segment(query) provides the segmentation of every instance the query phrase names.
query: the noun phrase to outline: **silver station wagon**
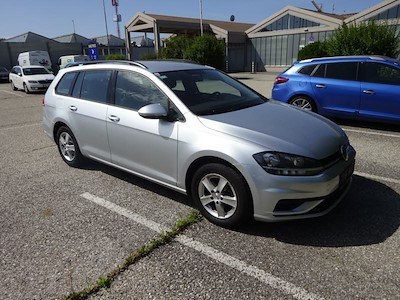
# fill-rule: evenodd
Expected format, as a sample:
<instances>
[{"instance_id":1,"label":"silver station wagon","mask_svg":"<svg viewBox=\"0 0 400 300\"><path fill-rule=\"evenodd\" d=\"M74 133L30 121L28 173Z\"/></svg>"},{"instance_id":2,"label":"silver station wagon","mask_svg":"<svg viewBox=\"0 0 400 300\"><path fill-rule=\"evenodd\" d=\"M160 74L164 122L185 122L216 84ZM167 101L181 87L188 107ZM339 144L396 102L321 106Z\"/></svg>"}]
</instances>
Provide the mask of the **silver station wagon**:
<instances>
[{"instance_id":1,"label":"silver station wagon","mask_svg":"<svg viewBox=\"0 0 400 300\"><path fill-rule=\"evenodd\" d=\"M349 189L355 162L355 152L341 128L322 116L279 102L267 99L229 76L213 68L192 63L176 61L138 61L134 62L108 62L90 63L61 70L47 91L43 100L43 127L48 136L56 142L62 158L69 166L76 167L83 165L88 158L120 169L189 195L203 215L210 221L224 227L240 226L252 218L262 221L280 221L320 216L330 211L343 197Z\"/></svg>"}]
</instances>

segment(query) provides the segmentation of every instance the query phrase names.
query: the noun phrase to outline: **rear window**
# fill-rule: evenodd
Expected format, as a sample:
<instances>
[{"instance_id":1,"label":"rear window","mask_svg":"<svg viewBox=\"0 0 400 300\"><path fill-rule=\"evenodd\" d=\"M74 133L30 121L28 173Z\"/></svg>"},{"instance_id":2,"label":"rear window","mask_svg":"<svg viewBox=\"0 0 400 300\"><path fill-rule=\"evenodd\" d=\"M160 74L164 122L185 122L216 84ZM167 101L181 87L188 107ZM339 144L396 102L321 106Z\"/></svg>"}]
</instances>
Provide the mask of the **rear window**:
<instances>
[{"instance_id":1,"label":"rear window","mask_svg":"<svg viewBox=\"0 0 400 300\"><path fill-rule=\"evenodd\" d=\"M69 95L72 84L74 81L76 74L76 72L69 72L71 73L67 73L62 77L57 85L55 90L56 94L63 95Z\"/></svg>"},{"instance_id":2,"label":"rear window","mask_svg":"<svg viewBox=\"0 0 400 300\"><path fill-rule=\"evenodd\" d=\"M307 75L311 75L317 65L313 64L314 65L308 65L301 68L298 72L300 74Z\"/></svg>"},{"instance_id":3,"label":"rear window","mask_svg":"<svg viewBox=\"0 0 400 300\"><path fill-rule=\"evenodd\" d=\"M106 103L107 101L107 95L109 83L111 77L112 71L110 70L94 70L92 71L85 71L82 83L80 90L80 96L82 99L89 100L97 102Z\"/></svg>"}]
</instances>

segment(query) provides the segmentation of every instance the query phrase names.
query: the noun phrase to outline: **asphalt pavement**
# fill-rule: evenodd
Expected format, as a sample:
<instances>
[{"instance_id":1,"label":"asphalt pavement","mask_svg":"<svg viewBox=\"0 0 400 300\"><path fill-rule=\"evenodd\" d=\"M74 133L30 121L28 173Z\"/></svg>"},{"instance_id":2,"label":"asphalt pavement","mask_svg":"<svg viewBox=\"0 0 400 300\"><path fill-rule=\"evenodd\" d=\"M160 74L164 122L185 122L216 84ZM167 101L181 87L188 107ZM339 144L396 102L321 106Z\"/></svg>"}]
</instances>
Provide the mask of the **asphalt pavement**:
<instances>
[{"instance_id":1,"label":"asphalt pavement","mask_svg":"<svg viewBox=\"0 0 400 300\"><path fill-rule=\"evenodd\" d=\"M97 289L88 299L399 299L400 284L400 128L396 126L338 121L358 153L352 188L342 203L326 216L317 219L277 223L265 223L253 222L239 230L229 230L218 227L204 220L191 225L167 243L160 246L119 273L108 287ZM41 124L43 94L26 94L21 91L12 91L8 83L0 84L0 150L2 154L0 158L0 275L3 280L0 290L0 299L61 299L99 285L100 281L119 269L130 256L160 238L160 234L173 227L177 220L185 219L194 209L190 198L129 174L94 162L84 169L69 168L61 159L54 143L43 132ZM238 73L232 75L269 98L275 73Z\"/></svg>"}]
</instances>

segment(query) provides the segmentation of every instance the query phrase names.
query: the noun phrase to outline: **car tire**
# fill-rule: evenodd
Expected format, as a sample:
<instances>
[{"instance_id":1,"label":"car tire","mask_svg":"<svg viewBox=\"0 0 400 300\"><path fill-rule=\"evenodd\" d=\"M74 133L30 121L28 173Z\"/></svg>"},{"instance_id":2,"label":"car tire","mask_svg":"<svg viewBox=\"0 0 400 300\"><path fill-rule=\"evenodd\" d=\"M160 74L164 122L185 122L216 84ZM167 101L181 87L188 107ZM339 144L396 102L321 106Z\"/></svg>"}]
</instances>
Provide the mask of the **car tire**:
<instances>
[{"instance_id":1,"label":"car tire","mask_svg":"<svg viewBox=\"0 0 400 300\"><path fill-rule=\"evenodd\" d=\"M17 89L14 84L12 80L10 83L11 83L11 87L13 91L16 91Z\"/></svg>"},{"instance_id":2,"label":"car tire","mask_svg":"<svg viewBox=\"0 0 400 300\"><path fill-rule=\"evenodd\" d=\"M241 226L251 219L252 209L252 199L248 190L247 184L241 174L237 171L228 166L217 163L210 163L199 168L194 174L191 186L191 194L196 205L204 217L216 225L229 228L233 228Z\"/></svg>"},{"instance_id":3,"label":"car tire","mask_svg":"<svg viewBox=\"0 0 400 300\"><path fill-rule=\"evenodd\" d=\"M24 83L23 86L25 93L28 94L30 93L28 86Z\"/></svg>"},{"instance_id":4,"label":"car tire","mask_svg":"<svg viewBox=\"0 0 400 300\"><path fill-rule=\"evenodd\" d=\"M302 109L314 112L317 112L315 104L313 100L307 96L303 96L303 95L301 96L297 96L290 100L289 103L290 104L298 107Z\"/></svg>"},{"instance_id":5,"label":"car tire","mask_svg":"<svg viewBox=\"0 0 400 300\"><path fill-rule=\"evenodd\" d=\"M85 157L81 153L77 141L75 137L69 128L65 126L61 126L57 131L56 140L59 152L62 158L69 166L74 167L80 167L84 165L86 161Z\"/></svg>"}]
</instances>

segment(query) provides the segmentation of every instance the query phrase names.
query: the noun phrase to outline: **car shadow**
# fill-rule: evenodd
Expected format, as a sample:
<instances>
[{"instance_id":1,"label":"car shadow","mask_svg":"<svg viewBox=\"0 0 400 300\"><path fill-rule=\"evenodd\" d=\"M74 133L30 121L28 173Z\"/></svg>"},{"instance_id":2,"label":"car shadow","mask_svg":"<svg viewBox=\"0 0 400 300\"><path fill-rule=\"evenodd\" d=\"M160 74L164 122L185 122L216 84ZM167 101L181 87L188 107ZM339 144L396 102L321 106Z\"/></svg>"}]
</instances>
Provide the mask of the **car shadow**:
<instances>
[{"instance_id":1,"label":"car shadow","mask_svg":"<svg viewBox=\"0 0 400 300\"><path fill-rule=\"evenodd\" d=\"M136 186L170 199L176 201L180 203L194 208L193 201L187 196L183 194L168 188L162 186L153 182L123 171L113 167L94 161L90 161L81 169L99 171L129 183Z\"/></svg>"},{"instance_id":2,"label":"car shadow","mask_svg":"<svg viewBox=\"0 0 400 300\"><path fill-rule=\"evenodd\" d=\"M318 218L271 223L252 221L236 231L246 234L263 237L273 238L282 242L291 244L324 247L340 247L370 245L384 242L388 238L393 235L400 226L400 195L390 187L382 183L359 176L353 174L353 183L349 192L340 204L328 214ZM142 178L103 164L92 161L84 167L88 170L96 170L157 194L195 209L195 205L190 197L167 188Z\"/></svg>"},{"instance_id":3,"label":"car shadow","mask_svg":"<svg viewBox=\"0 0 400 300\"><path fill-rule=\"evenodd\" d=\"M340 204L328 214L319 218L300 220L278 223L271 223L253 222L248 226L239 231L244 233L259 236L270 237L285 243L300 245L324 247L339 247L358 246L375 244L383 242L394 234L400 225L400 195L388 186L379 182L362 177L354 175L352 187L349 192Z\"/></svg>"}]
</instances>

